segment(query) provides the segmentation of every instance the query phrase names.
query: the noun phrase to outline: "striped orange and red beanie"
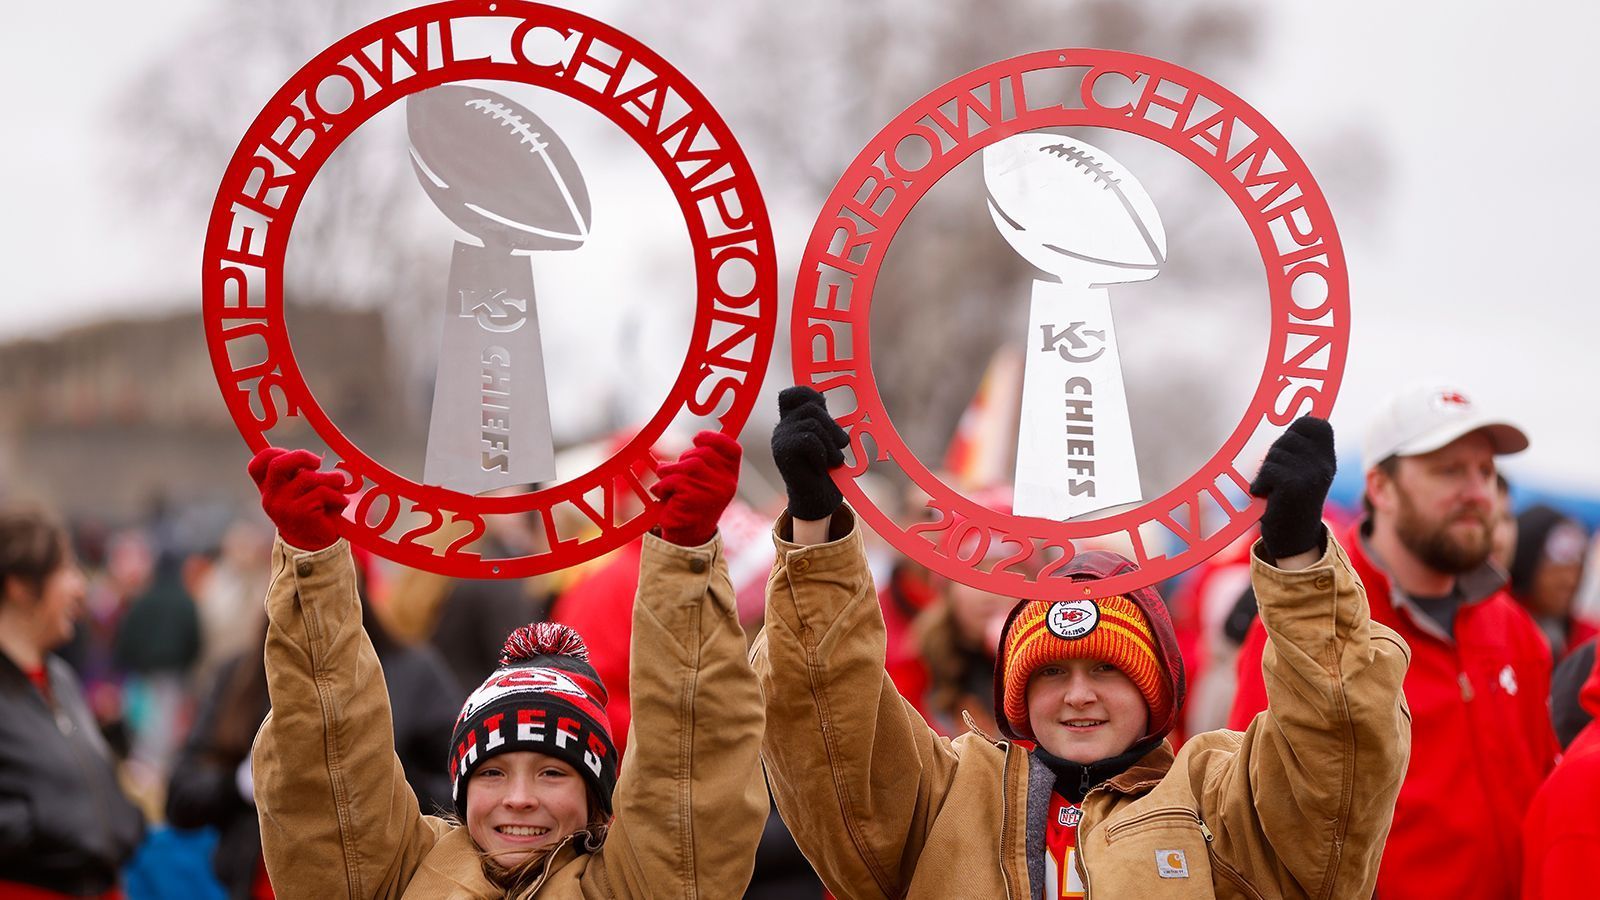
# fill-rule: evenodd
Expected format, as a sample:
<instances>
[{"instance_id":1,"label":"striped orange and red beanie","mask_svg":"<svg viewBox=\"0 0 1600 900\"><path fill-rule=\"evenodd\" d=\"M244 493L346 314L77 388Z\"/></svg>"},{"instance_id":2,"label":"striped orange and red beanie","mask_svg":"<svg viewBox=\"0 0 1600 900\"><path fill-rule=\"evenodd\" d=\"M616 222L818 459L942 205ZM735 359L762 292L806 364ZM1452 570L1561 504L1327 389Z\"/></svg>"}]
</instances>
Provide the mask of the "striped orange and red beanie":
<instances>
[{"instance_id":1,"label":"striped orange and red beanie","mask_svg":"<svg viewBox=\"0 0 1600 900\"><path fill-rule=\"evenodd\" d=\"M1038 600L1025 602L1012 614L1001 642L1002 715L1018 736L1033 739L1027 704L1027 686L1033 674L1043 666L1066 659L1095 659L1110 663L1126 674L1140 691L1150 709L1150 723L1154 729L1171 720L1174 701L1174 682L1164 669L1162 652L1146 615L1135 602L1121 595L1095 600L1054 601Z\"/></svg>"}]
</instances>

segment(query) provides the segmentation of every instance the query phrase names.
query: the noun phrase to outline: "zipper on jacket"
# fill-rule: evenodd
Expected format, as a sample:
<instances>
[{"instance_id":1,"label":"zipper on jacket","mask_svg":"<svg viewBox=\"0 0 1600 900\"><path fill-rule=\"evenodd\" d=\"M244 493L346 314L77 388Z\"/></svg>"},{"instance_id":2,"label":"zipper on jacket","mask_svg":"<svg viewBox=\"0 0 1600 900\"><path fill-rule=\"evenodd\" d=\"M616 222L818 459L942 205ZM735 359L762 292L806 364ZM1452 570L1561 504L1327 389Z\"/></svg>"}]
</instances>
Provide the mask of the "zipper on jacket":
<instances>
[{"instance_id":1,"label":"zipper on jacket","mask_svg":"<svg viewBox=\"0 0 1600 900\"><path fill-rule=\"evenodd\" d=\"M1243 892L1256 900L1263 900L1263 895L1250 884L1233 868L1216 855L1212 848L1208 843L1207 850L1214 868Z\"/></svg>"},{"instance_id":2,"label":"zipper on jacket","mask_svg":"<svg viewBox=\"0 0 1600 900\"><path fill-rule=\"evenodd\" d=\"M1213 847L1214 835L1204 821L1196 814L1196 820L1206 844L1206 848L1214 869L1219 871L1243 891L1253 897L1260 898L1260 893L1250 884L1243 877L1237 870L1220 858Z\"/></svg>"},{"instance_id":3,"label":"zipper on jacket","mask_svg":"<svg viewBox=\"0 0 1600 900\"><path fill-rule=\"evenodd\" d=\"M1215 871L1219 872L1243 892L1256 900L1262 900L1262 894L1241 875L1238 871L1219 856L1213 846L1214 836L1203 820L1196 814L1195 818L1206 843L1206 849L1212 866Z\"/></svg>"},{"instance_id":4,"label":"zipper on jacket","mask_svg":"<svg viewBox=\"0 0 1600 900\"><path fill-rule=\"evenodd\" d=\"M1207 842L1211 841L1213 836L1195 811L1184 807L1164 807L1146 812L1132 818L1109 825L1107 829L1107 839L1108 843L1116 839L1116 836L1130 828L1156 819L1176 818L1197 823Z\"/></svg>"},{"instance_id":5,"label":"zipper on jacket","mask_svg":"<svg viewBox=\"0 0 1600 900\"><path fill-rule=\"evenodd\" d=\"M1091 883L1086 855L1086 842L1082 839L1084 835L1082 828L1083 817L1080 816L1079 832L1074 839L1075 850L1074 857L1083 881L1084 891L1084 900L1088 900L1092 896ZM1086 811L1088 807L1089 794L1101 788L1098 786L1085 794L1080 804L1080 810Z\"/></svg>"},{"instance_id":6,"label":"zipper on jacket","mask_svg":"<svg viewBox=\"0 0 1600 900\"><path fill-rule=\"evenodd\" d=\"M1002 803L1001 818L1000 867L1007 900L1015 900L1009 869L1010 860L1007 851L1007 835L1010 823L1010 783L1014 745L1008 744L1005 749L1006 754L1003 767L1001 799Z\"/></svg>"}]
</instances>

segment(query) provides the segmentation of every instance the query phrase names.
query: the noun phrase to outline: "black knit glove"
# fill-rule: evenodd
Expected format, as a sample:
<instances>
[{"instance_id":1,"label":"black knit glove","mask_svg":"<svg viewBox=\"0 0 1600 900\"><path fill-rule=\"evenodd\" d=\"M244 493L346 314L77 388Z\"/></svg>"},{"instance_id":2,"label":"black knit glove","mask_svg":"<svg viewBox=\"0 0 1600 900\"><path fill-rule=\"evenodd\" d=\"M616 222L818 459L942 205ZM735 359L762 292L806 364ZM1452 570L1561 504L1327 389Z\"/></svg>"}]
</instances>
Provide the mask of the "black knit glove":
<instances>
[{"instance_id":1,"label":"black knit glove","mask_svg":"<svg viewBox=\"0 0 1600 900\"><path fill-rule=\"evenodd\" d=\"M1266 507L1261 520L1261 535L1267 551L1274 559L1281 559L1321 547L1325 532L1321 519L1323 506L1336 470L1333 432L1327 420L1306 416L1295 420L1270 448L1250 489L1251 494L1266 499Z\"/></svg>"},{"instance_id":2,"label":"black knit glove","mask_svg":"<svg viewBox=\"0 0 1600 900\"><path fill-rule=\"evenodd\" d=\"M780 419L774 430L771 442L773 457L787 489L789 511L795 518L805 520L822 520L830 518L844 498L828 473L844 463L842 450L848 443L848 437L828 413L824 397L809 387L795 386L783 390L779 396Z\"/></svg>"}]
</instances>

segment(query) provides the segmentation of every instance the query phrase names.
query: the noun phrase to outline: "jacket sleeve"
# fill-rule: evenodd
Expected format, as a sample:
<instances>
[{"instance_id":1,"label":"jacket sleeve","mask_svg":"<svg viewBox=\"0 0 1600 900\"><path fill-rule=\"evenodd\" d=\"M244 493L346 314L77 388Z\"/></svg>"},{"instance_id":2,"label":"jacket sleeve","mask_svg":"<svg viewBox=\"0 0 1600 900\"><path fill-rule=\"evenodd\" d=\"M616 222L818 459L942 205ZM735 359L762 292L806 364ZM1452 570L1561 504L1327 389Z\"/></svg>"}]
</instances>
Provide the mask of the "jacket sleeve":
<instances>
[{"instance_id":1,"label":"jacket sleeve","mask_svg":"<svg viewBox=\"0 0 1600 900\"><path fill-rule=\"evenodd\" d=\"M719 539L688 549L647 534L641 561L638 593L633 607L630 676L633 709L632 730L613 797L614 818L598 860L586 870L585 880L603 879L602 894L615 897L742 897L751 876L756 849L770 808L758 758L765 714L758 683L747 659L745 634L737 619L734 595Z\"/></svg>"},{"instance_id":2,"label":"jacket sleeve","mask_svg":"<svg viewBox=\"0 0 1600 900\"><path fill-rule=\"evenodd\" d=\"M1215 850L1220 860L1267 895L1290 897L1370 897L1410 751L1410 715L1401 690L1411 651L1397 633L1370 619L1365 591L1340 545L1329 535L1323 557L1306 570L1277 570L1254 552L1252 578L1269 641L1262 657L1268 709L1245 732L1238 752L1204 778L1204 812L1215 831Z\"/></svg>"},{"instance_id":3,"label":"jacket sleeve","mask_svg":"<svg viewBox=\"0 0 1600 900\"><path fill-rule=\"evenodd\" d=\"M379 661L362 624L350 552L345 540L311 554L293 549L279 540L273 549L273 572L267 600L268 626L265 659L271 708L253 748L253 778L265 862L277 895L288 900L304 897L368 900L398 897L437 838L435 827L422 814L395 755L390 707Z\"/></svg>"},{"instance_id":4,"label":"jacket sleeve","mask_svg":"<svg viewBox=\"0 0 1600 900\"><path fill-rule=\"evenodd\" d=\"M886 631L853 512L842 506L833 523L837 529L843 516L850 532L842 539L811 546L795 545L782 537L791 529L787 512L774 531L778 555L767 588L766 624L752 654L766 696L769 724L762 748L778 808L796 841L831 890L856 898L901 896L915 869L933 817L952 780L957 760L950 741L936 734L898 693L885 670Z\"/></svg>"}]
</instances>

